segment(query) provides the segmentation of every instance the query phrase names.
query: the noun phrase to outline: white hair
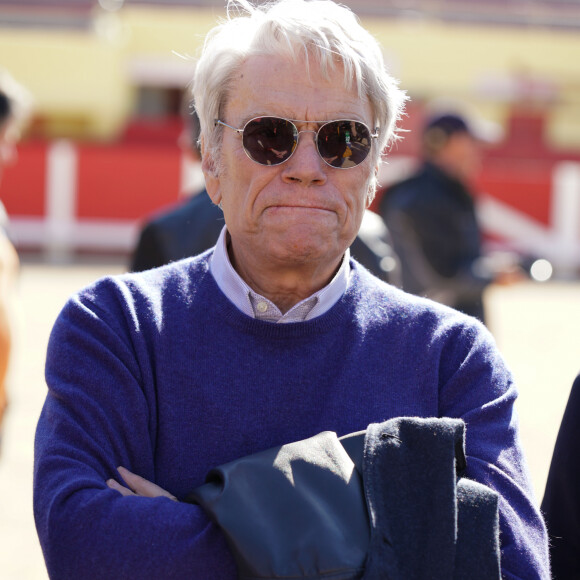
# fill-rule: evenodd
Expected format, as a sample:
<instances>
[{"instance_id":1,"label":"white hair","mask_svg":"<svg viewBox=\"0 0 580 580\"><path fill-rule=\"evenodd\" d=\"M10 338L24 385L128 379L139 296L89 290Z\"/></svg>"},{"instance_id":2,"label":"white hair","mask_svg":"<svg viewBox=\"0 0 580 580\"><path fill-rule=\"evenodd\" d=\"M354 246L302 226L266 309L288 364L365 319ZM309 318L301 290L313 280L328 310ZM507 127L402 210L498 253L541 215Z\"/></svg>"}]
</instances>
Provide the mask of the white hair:
<instances>
[{"instance_id":1,"label":"white hair","mask_svg":"<svg viewBox=\"0 0 580 580\"><path fill-rule=\"evenodd\" d=\"M201 123L201 132L207 152L217 160L223 131L214 125L215 119L221 118L231 90L233 77L249 56L273 54L288 57L296 61L303 57L308 65L316 64L327 78L338 66L343 68L345 89L355 87L360 97L369 99L374 117L372 126L379 129L378 146L375 153L376 162L385 147L397 137L396 125L403 112L406 94L398 88L398 83L386 70L381 49L375 38L361 26L355 14L347 8L329 0L276 0L256 7L247 0L228 0L226 19L209 32L196 68L193 90L195 104Z\"/></svg>"}]
</instances>

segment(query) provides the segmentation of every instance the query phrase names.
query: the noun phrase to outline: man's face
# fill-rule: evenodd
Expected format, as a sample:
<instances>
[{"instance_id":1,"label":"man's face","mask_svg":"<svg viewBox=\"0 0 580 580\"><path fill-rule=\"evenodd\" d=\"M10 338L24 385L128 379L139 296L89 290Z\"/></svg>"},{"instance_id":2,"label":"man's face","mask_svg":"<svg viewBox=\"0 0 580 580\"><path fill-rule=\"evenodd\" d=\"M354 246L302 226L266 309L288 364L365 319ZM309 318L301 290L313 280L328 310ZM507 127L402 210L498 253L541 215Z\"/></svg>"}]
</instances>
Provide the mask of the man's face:
<instances>
[{"instance_id":1,"label":"man's face","mask_svg":"<svg viewBox=\"0 0 580 580\"><path fill-rule=\"evenodd\" d=\"M242 146L242 137L234 131L224 127L223 142L220 159L213 160L204 155L204 169L208 191L215 204L221 201L236 263L285 267L289 264L335 265L357 234L365 208L371 179L377 168L372 163L371 153L361 165L348 169L339 169L328 166L317 153L313 133L301 133L295 153L284 163L274 166L263 166L249 159ZM239 71L221 121L240 129L249 119L265 115L310 121L349 119L361 121L372 129L372 112L368 99L361 100L355 91L348 91L343 86L343 74L340 68L326 81L313 65L309 77L303 62L294 63L279 56L251 57ZM296 123L299 131L315 131L320 126L315 123ZM211 163L218 167L217 175L211 175Z\"/></svg>"},{"instance_id":2,"label":"man's face","mask_svg":"<svg viewBox=\"0 0 580 580\"><path fill-rule=\"evenodd\" d=\"M462 181L469 182L477 176L481 168L482 154L480 143L468 133L464 132L458 132L450 136L440 155L442 161L447 170L457 178Z\"/></svg>"}]
</instances>

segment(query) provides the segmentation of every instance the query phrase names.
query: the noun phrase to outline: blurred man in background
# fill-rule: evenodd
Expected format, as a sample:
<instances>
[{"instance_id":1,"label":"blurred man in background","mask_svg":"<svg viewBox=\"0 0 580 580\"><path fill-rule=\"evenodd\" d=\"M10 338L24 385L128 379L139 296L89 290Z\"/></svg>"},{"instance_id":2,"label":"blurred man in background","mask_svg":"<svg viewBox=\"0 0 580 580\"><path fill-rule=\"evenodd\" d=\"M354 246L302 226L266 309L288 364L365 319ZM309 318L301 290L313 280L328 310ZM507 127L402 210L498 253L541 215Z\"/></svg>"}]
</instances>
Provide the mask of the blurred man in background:
<instances>
[{"instance_id":1,"label":"blurred man in background","mask_svg":"<svg viewBox=\"0 0 580 580\"><path fill-rule=\"evenodd\" d=\"M429 297L485 321L483 298L484 289L491 283L507 283L521 278L519 268L512 262L483 256L481 235L474 202L470 186L481 167L481 146L485 136L457 114L447 113L432 118L425 126L422 138L423 164L414 175L388 189L382 198L380 210L394 241L394 247L402 263L403 288L411 293Z\"/></svg>"},{"instance_id":2,"label":"blurred man in background","mask_svg":"<svg viewBox=\"0 0 580 580\"><path fill-rule=\"evenodd\" d=\"M7 235L8 218L3 205L0 201L0 445L2 434L2 427L8 399L6 383L12 344L11 313L10 301L14 283L18 273L19 263L17 253ZM19 139L22 126L28 115L30 108L30 98L26 90L20 85L5 71L0 70L0 182L5 167L14 163L17 158L16 144Z\"/></svg>"}]
</instances>

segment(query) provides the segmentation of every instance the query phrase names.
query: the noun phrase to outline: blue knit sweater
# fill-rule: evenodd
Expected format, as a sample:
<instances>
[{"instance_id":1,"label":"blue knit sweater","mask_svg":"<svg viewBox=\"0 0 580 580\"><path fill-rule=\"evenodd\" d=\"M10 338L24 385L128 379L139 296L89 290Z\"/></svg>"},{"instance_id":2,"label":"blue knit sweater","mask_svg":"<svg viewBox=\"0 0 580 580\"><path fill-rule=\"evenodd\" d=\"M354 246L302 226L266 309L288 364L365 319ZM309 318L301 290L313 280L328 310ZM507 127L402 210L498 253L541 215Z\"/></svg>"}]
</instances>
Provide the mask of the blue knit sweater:
<instances>
[{"instance_id":1,"label":"blue knit sweater","mask_svg":"<svg viewBox=\"0 0 580 580\"><path fill-rule=\"evenodd\" d=\"M397 416L458 417L466 421L467 476L495 488L502 497L500 506L503 577L508 578L548 578L546 533L534 500L519 442L513 407L517 391L490 335L479 322L444 307L401 292L377 280L354 262L350 288L330 311L314 320L292 324L275 324L249 318L236 309L220 291L208 269L210 253L147 272L104 278L70 299L55 322L48 349L46 371L49 393L36 431L34 505L38 532L51 578L235 579L235 566L220 532L197 506L159 498L124 497L104 484L109 477L119 478L115 468L121 464L181 498L203 482L209 469L247 454L330 430L342 435Z\"/></svg>"}]
</instances>

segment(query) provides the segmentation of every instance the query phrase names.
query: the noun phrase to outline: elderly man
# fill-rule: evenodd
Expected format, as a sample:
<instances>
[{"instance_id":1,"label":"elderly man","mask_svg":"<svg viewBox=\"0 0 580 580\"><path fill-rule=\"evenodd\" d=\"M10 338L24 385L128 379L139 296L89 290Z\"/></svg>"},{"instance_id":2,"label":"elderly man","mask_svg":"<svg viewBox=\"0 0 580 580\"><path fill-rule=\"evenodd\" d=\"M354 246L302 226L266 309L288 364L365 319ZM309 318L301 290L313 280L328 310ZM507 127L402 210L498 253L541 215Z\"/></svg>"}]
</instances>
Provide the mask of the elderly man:
<instances>
[{"instance_id":1,"label":"elderly man","mask_svg":"<svg viewBox=\"0 0 580 580\"><path fill-rule=\"evenodd\" d=\"M379 46L348 10L328 1L283 0L259 9L239 0L242 10L210 33L196 71L194 98L201 121L203 167L209 196L223 208L226 225L214 250L154 270L102 279L70 299L57 319L48 348L46 374L49 392L37 429L35 471L35 518L49 573L56 578L235 578L236 566L220 529L199 505L183 502L213 467L328 430L343 436L394 417L450 417L466 421L466 475L499 493L502 574L507 578L548 578L546 533L530 488L513 409L517 391L490 335L479 322L441 305L406 294L378 280L350 258L348 250L374 193L381 152L393 136L405 97L385 70Z\"/></svg>"}]
</instances>

